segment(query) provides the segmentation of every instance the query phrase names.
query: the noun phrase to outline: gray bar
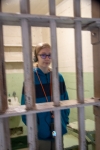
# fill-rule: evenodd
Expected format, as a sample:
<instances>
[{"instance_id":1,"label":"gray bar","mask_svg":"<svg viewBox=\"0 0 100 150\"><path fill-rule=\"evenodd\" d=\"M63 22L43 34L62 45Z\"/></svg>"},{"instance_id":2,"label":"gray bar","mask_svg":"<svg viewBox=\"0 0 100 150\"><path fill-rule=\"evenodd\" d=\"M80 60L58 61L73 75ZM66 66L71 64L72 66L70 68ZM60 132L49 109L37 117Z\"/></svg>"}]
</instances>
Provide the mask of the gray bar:
<instances>
[{"instance_id":1,"label":"gray bar","mask_svg":"<svg viewBox=\"0 0 100 150\"><path fill-rule=\"evenodd\" d=\"M22 19L21 22L22 36L23 50L24 66L24 77L25 85L24 83L25 91L26 108L28 110L33 110L31 109L35 108L35 88L33 84L34 84L34 76L33 71L32 56L32 52L31 35L31 26L30 26L28 21L27 18L26 19ZM27 115L27 120L28 136L28 140L29 150L37 150L37 139L36 122L36 114L32 115L34 114L31 114ZM29 0L21 0L20 3L21 9L21 13L28 14L30 9L29 8Z\"/></svg>"},{"instance_id":2,"label":"gray bar","mask_svg":"<svg viewBox=\"0 0 100 150\"><path fill-rule=\"evenodd\" d=\"M82 31L81 23L80 21L76 21L75 24L75 45L76 61L76 70L77 86L77 98L80 103L84 103L84 96L83 81L83 71L82 56L82 40L81 29ZM84 111L84 107L80 107L82 108L78 108L78 117L79 133L79 149L81 150L85 150L86 148L85 132L85 122ZM80 4L80 0L75 0L74 3L74 13L75 17L81 17Z\"/></svg>"}]
</instances>

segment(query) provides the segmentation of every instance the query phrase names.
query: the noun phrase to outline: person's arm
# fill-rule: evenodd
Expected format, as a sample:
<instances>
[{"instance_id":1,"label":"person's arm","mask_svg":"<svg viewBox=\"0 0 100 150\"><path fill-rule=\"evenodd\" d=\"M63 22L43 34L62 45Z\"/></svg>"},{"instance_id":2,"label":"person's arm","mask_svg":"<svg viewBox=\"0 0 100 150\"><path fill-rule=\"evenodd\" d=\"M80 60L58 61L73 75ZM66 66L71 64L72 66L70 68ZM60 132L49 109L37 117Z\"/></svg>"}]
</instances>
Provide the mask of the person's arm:
<instances>
[{"instance_id":1,"label":"person's arm","mask_svg":"<svg viewBox=\"0 0 100 150\"><path fill-rule=\"evenodd\" d=\"M66 88L65 82L63 77L64 76L60 75L60 88L61 98L62 96L61 100L69 100L68 94ZM70 109L63 109L65 110L61 110L61 115L63 118L63 120L66 125L69 124L69 119Z\"/></svg>"},{"instance_id":2,"label":"person's arm","mask_svg":"<svg viewBox=\"0 0 100 150\"><path fill-rule=\"evenodd\" d=\"M23 85L22 93L21 100L21 105L25 105L25 96L24 87L24 83ZM22 120L26 126L26 115L22 115Z\"/></svg>"}]
</instances>

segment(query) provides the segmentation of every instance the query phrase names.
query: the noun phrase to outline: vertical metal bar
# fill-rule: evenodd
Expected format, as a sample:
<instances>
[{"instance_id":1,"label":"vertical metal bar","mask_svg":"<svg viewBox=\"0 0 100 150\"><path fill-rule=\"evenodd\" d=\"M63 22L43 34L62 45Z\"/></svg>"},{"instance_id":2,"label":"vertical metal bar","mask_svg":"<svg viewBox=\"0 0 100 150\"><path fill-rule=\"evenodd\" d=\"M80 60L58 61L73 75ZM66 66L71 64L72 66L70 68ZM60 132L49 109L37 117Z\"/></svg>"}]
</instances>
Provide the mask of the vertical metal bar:
<instances>
[{"instance_id":1,"label":"vertical metal bar","mask_svg":"<svg viewBox=\"0 0 100 150\"><path fill-rule=\"evenodd\" d=\"M96 28L98 27L94 28L91 32L91 38L93 46L93 67L94 83L94 97L100 97L100 41L99 43L100 39L100 28ZM96 132L95 133L95 150L100 150L100 106L94 106L95 123ZM100 18L100 1L98 1L92 0L92 17L95 18Z\"/></svg>"},{"instance_id":2,"label":"vertical metal bar","mask_svg":"<svg viewBox=\"0 0 100 150\"><path fill-rule=\"evenodd\" d=\"M80 103L84 103L84 99L83 86L83 72L82 57L82 40L81 36L82 38L81 31L81 22L77 21L75 23L75 44L76 60L76 69L77 85L77 98ZM84 119L85 121L84 112L84 107L80 107L82 108L78 108L78 116L79 132L79 148L80 150L84 150L86 149L85 134L85 124ZM75 17L79 17L81 16L80 5L80 0L75 0L74 3L74 13Z\"/></svg>"},{"instance_id":3,"label":"vertical metal bar","mask_svg":"<svg viewBox=\"0 0 100 150\"><path fill-rule=\"evenodd\" d=\"M53 81L53 94L54 102L55 106L59 106L60 104L59 88L58 71L58 60L57 45L56 30L56 24L54 20L53 19L50 23L51 38L51 42L52 52L52 73L53 79L52 77Z\"/></svg>"},{"instance_id":4,"label":"vertical metal bar","mask_svg":"<svg viewBox=\"0 0 100 150\"><path fill-rule=\"evenodd\" d=\"M4 54L3 38L3 31L2 24L0 21L0 90L1 88L0 94L0 98L1 96L0 101L0 112L4 111L8 108L7 99L7 93L6 84L5 69Z\"/></svg>"},{"instance_id":5,"label":"vertical metal bar","mask_svg":"<svg viewBox=\"0 0 100 150\"><path fill-rule=\"evenodd\" d=\"M60 104L59 85L58 69L58 58L57 45L56 26L56 22L53 20L51 20L50 23L51 40L52 54L52 73L53 79L52 77L53 87L53 96L54 104L55 106L59 106ZM55 130L57 134L56 139L56 150L61 150L63 149L62 145L63 147L62 142L62 138L61 123L61 117L60 110L56 110L58 111L54 111L54 118ZM49 7L50 15L55 15L55 0L49 0Z\"/></svg>"},{"instance_id":6,"label":"vertical metal bar","mask_svg":"<svg viewBox=\"0 0 100 150\"><path fill-rule=\"evenodd\" d=\"M0 24L0 72L1 70L0 77L0 84L2 88L2 94L3 98L0 102L0 111L4 111L8 108L7 99L7 95L6 80L5 69L4 54L4 47L3 42L4 44L3 39L3 29L1 21ZM2 1L0 1L0 12L2 12Z\"/></svg>"},{"instance_id":7,"label":"vertical metal bar","mask_svg":"<svg viewBox=\"0 0 100 150\"><path fill-rule=\"evenodd\" d=\"M3 83L2 83L2 59L1 59L1 53L0 53L0 112L2 112L3 111L3 104L2 104L3 102L2 101L3 100ZM3 124L3 119L0 119L0 149L5 150L6 142L5 142L5 132L4 132L4 124ZM1 48L0 49L1 50ZM1 41L1 40L0 40ZM1 43L1 42L0 43Z\"/></svg>"},{"instance_id":8,"label":"vertical metal bar","mask_svg":"<svg viewBox=\"0 0 100 150\"><path fill-rule=\"evenodd\" d=\"M3 119L0 119L0 150L6 150L8 148L6 147L5 134L4 126L3 123L4 125Z\"/></svg>"},{"instance_id":9,"label":"vertical metal bar","mask_svg":"<svg viewBox=\"0 0 100 150\"><path fill-rule=\"evenodd\" d=\"M36 121L36 114L32 114L34 115L27 115L27 119L28 131L28 138L29 150L38 150L38 146L37 133L37 125L35 119Z\"/></svg>"},{"instance_id":10,"label":"vertical metal bar","mask_svg":"<svg viewBox=\"0 0 100 150\"><path fill-rule=\"evenodd\" d=\"M55 0L49 0L49 11L50 15L56 15L55 2Z\"/></svg>"},{"instance_id":11,"label":"vertical metal bar","mask_svg":"<svg viewBox=\"0 0 100 150\"><path fill-rule=\"evenodd\" d=\"M25 86L25 90L26 96L25 94L26 98L25 96L26 100L26 105L27 109L32 109L35 105L35 99L34 94L35 96L35 90L33 86L33 82L31 82L35 79L33 77L32 58L32 54L31 39L31 29L29 25L28 20L24 19L22 20L21 21L22 33L23 49L24 66L24 72Z\"/></svg>"},{"instance_id":12,"label":"vertical metal bar","mask_svg":"<svg viewBox=\"0 0 100 150\"><path fill-rule=\"evenodd\" d=\"M3 108L4 106L3 110L6 110L8 108L7 99L7 94L6 81L5 68L4 56L4 52L3 39L3 31L2 24L0 21L0 37L1 35L0 42L0 48L1 60L0 58L1 62L2 73L1 73L3 85L1 84L3 87L3 92L2 90L3 94L3 104L4 102L3 106L4 104ZM0 12L2 12L2 0L0 0Z\"/></svg>"},{"instance_id":13,"label":"vertical metal bar","mask_svg":"<svg viewBox=\"0 0 100 150\"><path fill-rule=\"evenodd\" d=\"M50 23L51 36L51 40L52 54L52 77L53 75L52 81L53 85L52 83L53 87L53 96L54 104L55 106L59 106L60 104L59 87L58 71L58 60L57 45L56 30L56 25L55 21L52 20ZM55 126L55 130L57 134L56 139L56 150L62 150L62 141L61 122L60 110L56 110L58 111L54 111L54 118Z\"/></svg>"},{"instance_id":14,"label":"vertical metal bar","mask_svg":"<svg viewBox=\"0 0 100 150\"><path fill-rule=\"evenodd\" d=\"M92 17L95 18L100 18L100 0L91 0L91 4L92 12Z\"/></svg>"},{"instance_id":15,"label":"vertical metal bar","mask_svg":"<svg viewBox=\"0 0 100 150\"><path fill-rule=\"evenodd\" d=\"M23 50L24 66L24 71L25 85L26 101L26 102L27 109L32 109L35 105L35 89L33 85L33 82L31 82L35 79L33 77L33 73L32 69L33 71L32 58L32 52L31 37L31 28L27 19L22 19L21 22L22 32L22 36ZM27 7L30 5L28 3L30 2L27 0L21 0L20 3L22 7L21 6L21 11L22 13L26 12L24 13L29 13L28 9L29 10ZM24 7L25 4L25 8ZM24 9L26 8L26 10Z\"/></svg>"},{"instance_id":16,"label":"vertical metal bar","mask_svg":"<svg viewBox=\"0 0 100 150\"><path fill-rule=\"evenodd\" d=\"M22 34L23 50L24 66L24 70L25 86L25 94L26 102L26 106L28 110L33 109L35 106L35 96L34 79L34 75L32 69L33 71L32 58L32 53L31 36L31 28L27 19L23 19L21 20ZM29 150L37 150L37 138L36 121L36 114L32 115L27 115L27 119L28 133L28 140ZM29 0L21 0L20 3L21 13L29 13Z\"/></svg>"},{"instance_id":17,"label":"vertical metal bar","mask_svg":"<svg viewBox=\"0 0 100 150\"><path fill-rule=\"evenodd\" d=\"M9 118L3 118L4 125L5 137L6 144L7 150L11 150L11 146L10 135L9 122Z\"/></svg>"},{"instance_id":18,"label":"vertical metal bar","mask_svg":"<svg viewBox=\"0 0 100 150\"><path fill-rule=\"evenodd\" d=\"M2 22L0 22L0 112L5 112L8 107L7 100L7 91L6 84L5 69L4 55L4 51L3 38L3 33ZM11 150L10 138L9 125L9 119L5 118L6 119L0 119L0 149L4 150L6 149ZM0 12L2 11L2 7L1 2L3 1L0 1Z\"/></svg>"},{"instance_id":19,"label":"vertical metal bar","mask_svg":"<svg viewBox=\"0 0 100 150\"><path fill-rule=\"evenodd\" d=\"M100 116L96 115L98 116L95 115L95 131L96 129L95 136L95 150L100 150L100 128L99 130L100 126Z\"/></svg>"},{"instance_id":20,"label":"vertical metal bar","mask_svg":"<svg viewBox=\"0 0 100 150\"><path fill-rule=\"evenodd\" d=\"M2 12L2 0L0 0L0 12Z\"/></svg>"},{"instance_id":21,"label":"vertical metal bar","mask_svg":"<svg viewBox=\"0 0 100 150\"><path fill-rule=\"evenodd\" d=\"M5 111L3 99L3 77L2 68L3 70L2 66L3 62L2 61L3 49L2 51L3 45L2 41L3 43L2 39L3 41L2 32L2 25L0 22L0 34L1 32L0 36L1 34L0 39L0 112L1 112Z\"/></svg>"},{"instance_id":22,"label":"vertical metal bar","mask_svg":"<svg viewBox=\"0 0 100 150\"><path fill-rule=\"evenodd\" d=\"M80 4L80 0L75 0L74 3L74 16L77 17L81 17L81 13Z\"/></svg>"},{"instance_id":23,"label":"vertical metal bar","mask_svg":"<svg viewBox=\"0 0 100 150\"><path fill-rule=\"evenodd\" d=\"M82 41L81 36L81 22L76 22L75 25L75 42L76 56L76 67L77 81L77 95L79 102L84 103L84 99L83 86L83 72L82 57L82 43L81 39Z\"/></svg>"},{"instance_id":24,"label":"vertical metal bar","mask_svg":"<svg viewBox=\"0 0 100 150\"><path fill-rule=\"evenodd\" d=\"M35 93L35 89L33 87L33 79L32 64L32 54L30 42L31 41L30 38L31 36L30 31L29 27L30 28L27 20L22 20L21 22L22 30L22 34L23 46L24 62L24 69L25 85L25 94L26 102L26 106L28 110L33 108L35 105L35 96L34 98ZM28 133L28 138L29 150L36 150L36 144L35 140L34 140L36 136L34 135L36 135L35 131L37 130L33 127L36 125L34 125L36 121L34 118L34 115L27 115L27 119ZM30 131L31 129L31 133Z\"/></svg>"},{"instance_id":25,"label":"vertical metal bar","mask_svg":"<svg viewBox=\"0 0 100 150\"><path fill-rule=\"evenodd\" d=\"M25 0L21 0L20 5L20 12L24 14L26 14L30 13L30 4L28 0L23 1Z\"/></svg>"}]
</instances>

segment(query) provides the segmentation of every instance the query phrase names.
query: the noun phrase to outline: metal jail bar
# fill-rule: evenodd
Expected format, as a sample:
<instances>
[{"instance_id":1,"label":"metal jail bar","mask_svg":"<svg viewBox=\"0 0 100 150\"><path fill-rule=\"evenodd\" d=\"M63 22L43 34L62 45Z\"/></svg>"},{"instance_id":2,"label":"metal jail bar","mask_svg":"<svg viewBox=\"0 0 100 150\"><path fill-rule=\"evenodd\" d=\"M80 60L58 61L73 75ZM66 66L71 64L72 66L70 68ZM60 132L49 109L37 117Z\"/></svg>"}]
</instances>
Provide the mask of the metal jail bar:
<instances>
[{"instance_id":1,"label":"metal jail bar","mask_svg":"<svg viewBox=\"0 0 100 150\"><path fill-rule=\"evenodd\" d=\"M74 0L74 7L75 17L57 17L55 14L55 1L53 0L49 0L49 4L50 16L46 16L32 15L29 14L29 0L21 0L21 14L12 14L0 13L0 31L2 36L0 36L0 59L1 57L0 62L0 113L2 109L2 111L6 112L0 114L0 133L1 133L2 130L3 139L0 134L0 138L0 150L2 150L11 149L10 144L10 140L9 140L7 144L5 138L10 139L10 137L11 136L5 137L5 130L4 128L6 127L4 122L7 122L7 117L11 116L15 116L25 114L27 115L28 135L29 150L37 150L38 148L37 144L36 123L36 113L48 111L53 110L55 113L55 129L57 133L56 142L56 150L62 150L61 135L60 114L60 110L63 109L76 107L78 108L79 124L79 128L80 134L79 132L80 141L79 139L80 145L80 150L85 150L85 136L84 127L85 129L84 122L84 106L93 105L100 105L100 103L99 98L93 99L84 100L83 91L83 86L82 67L82 54L81 33L81 29L88 30L90 30L95 27L98 26L98 22L100 22L100 18L97 16L93 16L99 18L81 18L80 13L80 0ZM3 96L3 90L6 90L6 86L3 87L2 78L2 74L6 75L5 74L2 67L2 63L4 63L4 59L3 57L2 57L4 52L2 39L3 39L2 29L2 25L21 25L22 29L23 52L24 60L24 70L25 80L26 102L26 106L21 106L7 109L7 104L6 107L2 107L4 104L4 99L5 101L6 105L7 103ZM35 90L32 83L33 82L32 65L32 60L31 56L32 52L31 47L31 26L33 26L50 27L51 35L51 43L53 51L52 53L53 67L53 96L54 102L41 104L35 104ZM76 55L76 59L77 81L77 92L78 102L77 100L60 102L58 86L59 86L58 81L58 69L57 50L56 27L67 28L75 28L75 35ZM99 142L100 132L99 126L100 122L100 118L98 119L97 120L97 116L99 116L99 112L100 108L95 106L96 124L97 129L96 134L96 141L97 147L96 145L96 150L100 150ZM95 66L95 62L99 63L99 59L97 59L97 55L94 61ZM100 67L98 66L95 71L96 73ZM95 92L95 97L99 96L99 93L98 96L95 90ZM96 81L97 81L95 77L94 79L95 83L96 86ZM97 76L99 79L99 73L98 71ZM98 83L98 87L100 90L100 87ZM6 128L7 133L8 132L8 128ZM4 83L6 83L4 77ZM1 6L0 9L1 11ZM55 91L56 88L56 93Z\"/></svg>"},{"instance_id":2,"label":"metal jail bar","mask_svg":"<svg viewBox=\"0 0 100 150\"><path fill-rule=\"evenodd\" d=\"M28 110L30 110L35 107L35 90L33 82L34 84L34 75L32 69L33 71L32 58L32 51L31 34L31 27L27 19L22 19L21 22L22 36L23 50L24 66L24 75L25 85L24 83L25 91L26 108ZM32 115L27 115L27 120L28 136L28 140L29 150L37 150L37 138L36 121L36 114L30 114ZM20 7L21 13L26 14L26 13L29 14L30 12L30 2L27 0L21 0L20 3Z\"/></svg>"},{"instance_id":3,"label":"metal jail bar","mask_svg":"<svg viewBox=\"0 0 100 150\"><path fill-rule=\"evenodd\" d=\"M58 68L58 59L57 44L57 39L56 26L56 22L53 20L51 20L50 23L50 27L51 39L52 55L52 75L53 79L52 77L53 89L53 98L55 107L61 106L60 105L60 101L59 86ZM54 110L54 118L55 118L54 120L55 130L57 134L56 139L55 137L56 144L56 148L57 150L61 150L63 149L62 146L63 146L62 141L62 136L61 125L61 121L60 110L56 110L55 112ZM49 9L50 15L56 15L55 4L55 0L49 0Z\"/></svg>"},{"instance_id":4,"label":"metal jail bar","mask_svg":"<svg viewBox=\"0 0 100 150\"><path fill-rule=\"evenodd\" d=\"M57 106L55 107L60 106L60 102L59 87L58 71L58 59L57 44L57 39L56 26L56 22L53 20L51 20L50 23L50 27L51 39L52 55L52 73L53 79L52 77L53 89L53 95L54 105ZM62 141L61 124L61 121L60 110L56 110L58 111L54 111L54 118L55 130L57 134L56 139L55 137L56 141L56 148L57 150L61 150L63 149L62 146L63 146ZM49 9L50 15L56 15L55 5L55 1L53 0L49 0ZM58 125L59 123L59 127Z\"/></svg>"},{"instance_id":5,"label":"metal jail bar","mask_svg":"<svg viewBox=\"0 0 100 150\"><path fill-rule=\"evenodd\" d=\"M3 112L5 112L8 107L7 100L7 94L6 83L5 70L4 55L3 36L3 26L1 20L0 23L0 113ZM2 150L9 149L9 150L11 149L10 138L9 124L8 121L9 119L8 118L2 119L4 118L0 118L0 150L2 147ZM0 12L2 12L1 1L0 2Z\"/></svg>"},{"instance_id":6,"label":"metal jail bar","mask_svg":"<svg viewBox=\"0 0 100 150\"><path fill-rule=\"evenodd\" d=\"M99 26L92 29L91 34L91 42L93 46L93 62L94 66L93 64L94 78L94 97L100 97L100 20L99 22ZM95 123L96 132L95 133L95 150L99 150L100 148L100 142L99 144L100 140L100 105L98 106L94 106ZM92 17L95 18L100 18L100 1L98 1L98 4L96 1L92 0Z\"/></svg>"},{"instance_id":7,"label":"metal jail bar","mask_svg":"<svg viewBox=\"0 0 100 150\"><path fill-rule=\"evenodd\" d=\"M81 23L80 21L76 21L75 24L75 46L76 62L76 74L77 90L77 99L80 103L84 103L84 99L83 84L83 67L82 62L83 64L82 59L82 40L81 29L82 31L81 27L82 29ZM85 121L84 112L84 107L80 107L82 108L78 108L78 118L79 134L79 148L80 150L84 150L86 149L85 134L85 124L84 119ZM75 0L74 3L74 16L77 17L81 17L81 11L80 0Z\"/></svg>"}]
</instances>

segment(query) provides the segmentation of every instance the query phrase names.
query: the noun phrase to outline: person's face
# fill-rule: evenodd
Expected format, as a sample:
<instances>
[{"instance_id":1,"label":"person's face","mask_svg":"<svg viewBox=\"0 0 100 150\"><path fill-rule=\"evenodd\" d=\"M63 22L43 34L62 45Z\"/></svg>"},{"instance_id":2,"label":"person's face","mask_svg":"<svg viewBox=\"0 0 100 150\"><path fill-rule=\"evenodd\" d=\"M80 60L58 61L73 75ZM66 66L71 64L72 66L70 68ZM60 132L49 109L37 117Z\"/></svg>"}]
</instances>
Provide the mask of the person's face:
<instances>
[{"instance_id":1,"label":"person's face","mask_svg":"<svg viewBox=\"0 0 100 150\"><path fill-rule=\"evenodd\" d=\"M44 49L40 50L40 53L39 51L37 58L38 56L38 64L42 67L46 68L50 65L51 61L51 49L49 48L42 48Z\"/></svg>"}]
</instances>

